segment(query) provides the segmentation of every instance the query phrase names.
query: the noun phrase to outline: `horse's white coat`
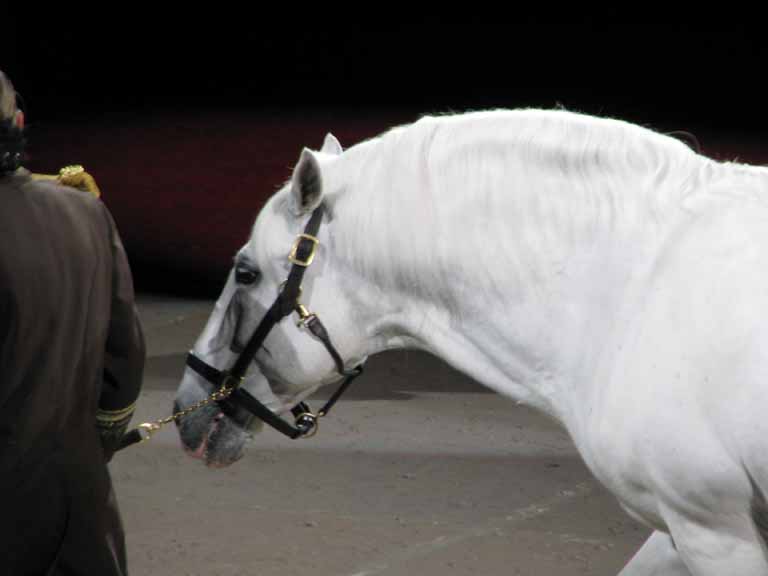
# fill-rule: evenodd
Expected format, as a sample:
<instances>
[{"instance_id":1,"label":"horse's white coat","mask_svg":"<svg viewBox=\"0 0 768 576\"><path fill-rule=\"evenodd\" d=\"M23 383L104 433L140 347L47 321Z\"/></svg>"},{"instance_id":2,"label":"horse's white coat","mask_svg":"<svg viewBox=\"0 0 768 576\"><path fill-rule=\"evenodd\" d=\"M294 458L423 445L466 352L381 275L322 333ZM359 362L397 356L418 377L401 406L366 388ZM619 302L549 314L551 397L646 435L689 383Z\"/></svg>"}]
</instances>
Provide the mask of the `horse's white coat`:
<instances>
[{"instance_id":1,"label":"horse's white coat","mask_svg":"<svg viewBox=\"0 0 768 576\"><path fill-rule=\"evenodd\" d=\"M521 110L425 118L342 152L330 137L321 152L304 152L293 180L273 197L256 221L251 239L238 256L257 264L263 277L255 288L228 286L210 326L220 326L235 292L243 299L242 311L258 319L287 274L286 252L305 224L308 205L322 200L330 214L320 231L321 249L306 278L303 302L320 315L348 365L384 349L405 346L427 349L491 388L549 413L566 427L588 466L631 515L658 531L623 574L768 574L765 549L749 513L754 494L747 474L768 491L768 459L763 445L768 429L768 219L768 170L708 160L673 139L627 123L557 111ZM275 391L287 403L334 378L333 364L322 346L285 320L256 360ZM197 345L204 356L212 339L231 340L235 329L208 328ZM301 195L317 177L321 196Z\"/></svg>"}]
</instances>

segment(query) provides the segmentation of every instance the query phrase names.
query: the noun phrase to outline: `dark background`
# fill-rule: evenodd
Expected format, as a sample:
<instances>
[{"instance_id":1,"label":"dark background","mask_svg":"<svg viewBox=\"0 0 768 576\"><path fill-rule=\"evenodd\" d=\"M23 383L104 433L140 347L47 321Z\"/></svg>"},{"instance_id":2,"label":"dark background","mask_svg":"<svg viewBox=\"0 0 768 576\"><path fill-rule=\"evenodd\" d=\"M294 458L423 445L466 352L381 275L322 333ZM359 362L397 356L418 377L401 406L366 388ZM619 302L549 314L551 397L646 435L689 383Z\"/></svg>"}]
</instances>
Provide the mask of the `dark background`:
<instances>
[{"instance_id":1,"label":"dark background","mask_svg":"<svg viewBox=\"0 0 768 576\"><path fill-rule=\"evenodd\" d=\"M371 4L343 10L297 6L283 10L252 5L235 8L222 3L160 15L158 6L116 5L83 13L13 16L4 19L0 67L11 77L23 99L30 129L29 168L55 172L62 164L80 162L96 176L117 219L143 289L177 289L182 284L205 293L214 293L262 202L287 178L302 146L319 147L326 131L333 131L346 146L424 114L494 107L556 107L625 119L665 132L687 132L683 137L714 158L766 163L768 123L766 83L768 56L762 14L724 12L725 5L687 15L633 11L591 13L543 7L535 14L513 5L490 8L468 5L420 14L401 7Z\"/></svg>"},{"instance_id":2,"label":"dark background","mask_svg":"<svg viewBox=\"0 0 768 576\"><path fill-rule=\"evenodd\" d=\"M742 130L764 130L768 124L765 82L768 58L763 15L750 13L728 14L724 4L686 16L642 13L606 14L565 13L559 8L534 15L517 13L515 8L415 15L394 6L383 15L376 4L330 14L324 9L301 8L265 14L259 6L216 12L214 3L198 14L157 14L148 8L110 7L101 13L68 11L58 17L32 18L5 29L9 50L2 53L2 62L37 119L71 119L74 115L112 113L117 111L240 108L339 109L359 111L394 108L425 112L483 107L550 106L558 104L592 113L621 116L640 122Z\"/></svg>"}]
</instances>

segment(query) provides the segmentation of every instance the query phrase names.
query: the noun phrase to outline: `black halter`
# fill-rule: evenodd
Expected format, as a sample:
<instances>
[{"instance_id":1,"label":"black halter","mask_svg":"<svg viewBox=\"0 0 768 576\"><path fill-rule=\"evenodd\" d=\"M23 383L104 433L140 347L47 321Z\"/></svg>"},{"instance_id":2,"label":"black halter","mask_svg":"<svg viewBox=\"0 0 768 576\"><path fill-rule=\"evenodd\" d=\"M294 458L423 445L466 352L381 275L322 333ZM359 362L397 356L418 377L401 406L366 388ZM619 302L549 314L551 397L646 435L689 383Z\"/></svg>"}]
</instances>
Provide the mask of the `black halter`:
<instances>
[{"instance_id":1,"label":"black halter","mask_svg":"<svg viewBox=\"0 0 768 576\"><path fill-rule=\"evenodd\" d=\"M187 358L187 366L217 388L224 386L234 389L227 399L217 401L226 415L234 416L244 410L291 438L310 436L317 430L317 418L326 415L355 378L363 372L362 363L351 370L345 370L343 360L334 346L327 331L318 317L310 312L299 302L302 281L307 268L312 262L319 242L316 237L323 217L323 206L319 205L313 212L302 234L297 237L289 256L292 266L287 279L274 302L264 316L230 371L221 371L200 359L191 351ZM332 358L339 374L345 377L337 390L315 415L303 401L291 410L296 420L293 425L272 412L269 408L241 387L245 374L268 335L275 325L295 311L300 315L300 324L307 328L314 337L321 341Z\"/></svg>"}]
</instances>

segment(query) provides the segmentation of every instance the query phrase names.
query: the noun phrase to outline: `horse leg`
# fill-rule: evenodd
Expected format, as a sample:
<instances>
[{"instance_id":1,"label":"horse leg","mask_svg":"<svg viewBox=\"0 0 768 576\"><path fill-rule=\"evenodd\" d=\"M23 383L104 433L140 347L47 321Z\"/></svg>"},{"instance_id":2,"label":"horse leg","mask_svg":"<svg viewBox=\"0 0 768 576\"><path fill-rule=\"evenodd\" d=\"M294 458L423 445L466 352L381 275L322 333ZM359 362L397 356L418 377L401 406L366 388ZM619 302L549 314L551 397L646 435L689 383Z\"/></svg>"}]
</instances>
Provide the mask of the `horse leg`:
<instances>
[{"instance_id":1,"label":"horse leg","mask_svg":"<svg viewBox=\"0 0 768 576\"><path fill-rule=\"evenodd\" d=\"M750 517L746 514L735 518L724 518L716 525L706 525L685 519L667 520L680 557L694 576L721 576L727 574L750 576L768 576L768 558L764 547Z\"/></svg>"},{"instance_id":2,"label":"horse leg","mask_svg":"<svg viewBox=\"0 0 768 576\"><path fill-rule=\"evenodd\" d=\"M692 576L679 555L670 536L662 532L655 531L648 539L623 569L618 576Z\"/></svg>"}]
</instances>

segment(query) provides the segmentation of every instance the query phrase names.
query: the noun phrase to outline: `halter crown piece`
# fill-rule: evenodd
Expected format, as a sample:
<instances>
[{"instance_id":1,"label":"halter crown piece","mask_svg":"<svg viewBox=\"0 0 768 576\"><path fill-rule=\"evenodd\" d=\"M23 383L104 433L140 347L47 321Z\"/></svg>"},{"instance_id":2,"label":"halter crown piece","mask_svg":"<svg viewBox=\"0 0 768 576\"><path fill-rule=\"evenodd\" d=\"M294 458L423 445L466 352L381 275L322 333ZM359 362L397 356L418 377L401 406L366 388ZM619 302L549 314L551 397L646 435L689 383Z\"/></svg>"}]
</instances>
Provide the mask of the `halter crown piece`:
<instances>
[{"instance_id":1,"label":"halter crown piece","mask_svg":"<svg viewBox=\"0 0 768 576\"><path fill-rule=\"evenodd\" d=\"M15 171L21 166L26 142L23 125L18 125L16 119L8 119L0 121L0 176Z\"/></svg>"}]
</instances>

